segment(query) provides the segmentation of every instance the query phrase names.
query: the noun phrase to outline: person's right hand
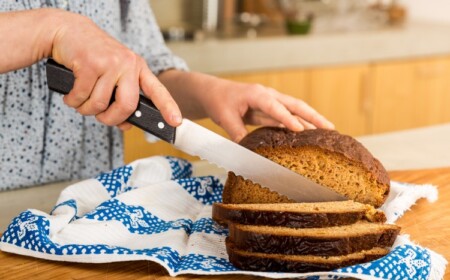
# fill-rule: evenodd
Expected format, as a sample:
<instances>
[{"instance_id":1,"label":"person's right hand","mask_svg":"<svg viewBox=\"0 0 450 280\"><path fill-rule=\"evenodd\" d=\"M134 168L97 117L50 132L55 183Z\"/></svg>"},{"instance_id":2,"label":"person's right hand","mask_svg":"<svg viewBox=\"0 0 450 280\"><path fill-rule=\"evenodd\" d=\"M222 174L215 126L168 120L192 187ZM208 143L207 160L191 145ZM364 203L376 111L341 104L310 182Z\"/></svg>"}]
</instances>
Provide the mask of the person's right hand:
<instances>
[{"instance_id":1,"label":"person's right hand","mask_svg":"<svg viewBox=\"0 0 450 280\"><path fill-rule=\"evenodd\" d=\"M88 18L80 15L58 10L49 9L59 26L53 36L51 55L58 63L62 64L73 71L75 78L74 86L70 93L64 97L64 102L69 106L75 108L81 115L95 115L98 121L110 126L118 125L122 129L129 128L129 124L124 122L133 113L137 106L140 87L143 92L155 105L161 112L165 120L172 126L178 126L181 122L181 113L177 105L167 90L151 72L144 59L120 43L98 27ZM109 104L113 90L117 86L115 100L110 106Z\"/></svg>"}]
</instances>

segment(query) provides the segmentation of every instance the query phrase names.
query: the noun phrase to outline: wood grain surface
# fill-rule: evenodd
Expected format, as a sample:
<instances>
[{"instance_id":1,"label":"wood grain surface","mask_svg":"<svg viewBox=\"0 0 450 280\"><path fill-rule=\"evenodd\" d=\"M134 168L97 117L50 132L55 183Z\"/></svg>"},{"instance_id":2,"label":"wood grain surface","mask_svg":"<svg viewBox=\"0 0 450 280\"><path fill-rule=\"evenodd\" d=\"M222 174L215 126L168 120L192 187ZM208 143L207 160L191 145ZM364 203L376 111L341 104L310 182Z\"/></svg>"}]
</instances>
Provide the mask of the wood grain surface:
<instances>
[{"instance_id":1,"label":"wood grain surface","mask_svg":"<svg viewBox=\"0 0 450 280\"><path fill-rule=\"evenodd\" d=\"M130 279L172 279L160 265L145 261L126 262L103 264L84 264L49 261L0 252L0 279L6 280L13 279ZM439 190L439 198L437 202L431 204L425 200L421 200L396 223L402 226L402 233L410 234L412 240L441 254L450 261L450 168L439 169L408 171L398 171L390 173L392 179L404 182L418 183L422 184L427 183L436 185ZM262 279L257 277L237 275L209 276L183 275L176 279ZM450 279L449 269L447 269L444 279Z\"/></svg>"}]
</instances>

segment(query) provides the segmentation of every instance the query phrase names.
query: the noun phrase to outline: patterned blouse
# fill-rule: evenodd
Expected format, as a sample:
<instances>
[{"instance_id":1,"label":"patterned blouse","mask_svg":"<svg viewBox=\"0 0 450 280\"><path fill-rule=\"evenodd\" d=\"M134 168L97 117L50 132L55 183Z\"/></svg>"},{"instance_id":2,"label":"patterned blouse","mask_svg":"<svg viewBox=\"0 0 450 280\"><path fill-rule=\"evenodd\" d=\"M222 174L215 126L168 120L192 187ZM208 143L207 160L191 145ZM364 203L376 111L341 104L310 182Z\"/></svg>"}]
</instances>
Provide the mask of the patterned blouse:
<instances>
[{"instance_id":1,"label":"patterned blouse","mask_svg":"<svg viewBox=\"0 0 450 280\"><path fill-rule=\"evenodd\" d=\"M123 148L121 131L116 128L104 126L96 121L94 117L84 117L63 103L62 96L47 89L45 66L46 62L42 61L30 67L0 75L0 190L6 190L58 181L88 178L123 164ZM0 12L51 7L63 9L88 16L104 30L145 58L150 67L155 74L170 68L187 69L185 63L177 57L173 56L165 45L161 34L147 0L1 0L0 5Z\"/></svg>"}]
</instances>

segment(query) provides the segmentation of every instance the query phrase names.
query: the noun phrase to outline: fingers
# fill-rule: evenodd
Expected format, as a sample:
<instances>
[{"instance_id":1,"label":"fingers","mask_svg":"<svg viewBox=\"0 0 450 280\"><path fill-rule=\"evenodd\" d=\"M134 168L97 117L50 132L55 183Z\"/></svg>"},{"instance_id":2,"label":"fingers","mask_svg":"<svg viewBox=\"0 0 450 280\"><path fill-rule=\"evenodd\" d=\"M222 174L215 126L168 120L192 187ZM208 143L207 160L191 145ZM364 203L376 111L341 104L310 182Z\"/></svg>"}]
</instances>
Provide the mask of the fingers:
<instances>
[{"instance_id":1,"label":"fingers","mask_svg":"<svg viewBox=\"0 0 450 280\"><path fill-rule=\"evenodd\" d=\"M258 85L254 85L251 90L252 94L249 94L249 100L248 100L250 109L246 115L246 123L252 124L278 126L282 126L294 131L300 131L304 129L312 129L317 128L334 129L334 125L305 102L299 99L280 93L274 89L265 87Z\"/></svg>"},{"instance_id":2,"label":"fingers","mask_svg":"<svg viewBox=\"0 0 450 280\"><path fill-rule=\"evenodd\" d=\"M147 66L142 68L140 75L140 84L144 94L149 98L160 111L164 119L169 125L173 126L177 126L181 124L182 118L180 110L178 106L168 91L160 81L155 77Z\"/></svg>"},{"instance_id":3,"label":"fingers","mask_svg":"<svg viewBox=\"0 0 450 280\"><path fill-rule=\"evenodd\" d=\"M137 70L131 69L125 73L118 79L115 95L115 99L108 109L96 115L97 120L109 126L118 125L124 122L136 109L139 98L139 87ZM104 88L96 86L92 96L94 98L101 95L101 93L97 93L96 90L104 90L103 94L112 93L114 87L111 88L106 86Z\"/></svg>"},{"instance_id":4,"label":"fingers","mask_svg":"<svg viewBox=\"0 0 450 280\"><path fill-rule=\"evenodd\" d=\"M297 117L299 122L302 124L305 129L316 129L317 127L313 124L299 117Z\"/></svg>"},{"instance_id":5,"label":"fingers","mask_svg":"<svg viewBox=\"0 0 450 280\"><path fill-rule=\"evenodd\" d=\"M250 124L265 126L280 127L286 127L284 124L263 113L259 111L249 111L244 118L245 123ZM299 122L301 123L305 130L306 129L313 129L317 128L316 126L306 121L299 117L296 117Z\"/></svg>"},{"instance_id":6,"label":"fingers","mask_svg":"<svg viewBox=\"0 0 450 280\"><path fill-rule=\"evenodd\" d=\"M281 95L280 100L288 109L294 115L298 117L302 124L308 123L306 126L313 128L319 127L320 128L331 129L335 129L334 124L327 120L324 116L320 114L313 108L303 101L290 96L285 95Z\"/></svg>"},{"instance_id":7,"label":"fingers","mask_svg":"<svg viewBox=\"0 0 450 280\"><path fill-rule=\"evenodd\" d=\"M254 109L258 109L272 118L277 121L284 125L288 128L294 131L300 131L304 129L304 127L297 117L292 114L285 105L281 102L277 98L280 94L274 90L269 88L265 88L261 89L257 84L256 89L257 91L259 87L260 94L254 94L252 99L250 97L249 103L250 107Z\"/></svg>"},{"instance_id":8,"label":"fingers","mask_svg":"<svg viewBox=\"0 0 450 280\"><path fill-rule=\"evenodd\" d=\"M242 118L237 112L233 112L233 111L228 110L223 113L221 119L217 120L216 119L216 123L224 129L233 141L238 142L248 133Z\"/></svg>"},{"instance_id":9,"label":"fingers","mask_svg":"<svg viewBox=\"0 0 450 280\"><path fill-rule=\"evenodd\" d=\"M98 76L92 69L88 68L81 71L74 70L75 80L74 85L72 89L68 94L64 96L64 103L70 107L77 108L81 106L89 97L96 83Z\"/></svg>"},{"instance_id":10,"label":"fingers","mask_svg":"<svg viewBox=\"0 0 450 280\"><path fill-rule=\"evenodd\" d=\"M79 72L75 81L74 87L64 100L67 105L74 108L82 115L95 115L98 121L110 126L118 125L122 130L129 127L123 124L126 120L136 109L139 97L140 83L144 93L155 105L161 112L165 120L172 126L178 126L181 122L181 113L177 105L167 90L152 73L143 59L138 58L138 63L131 64L123 69L119 68L122 72L105 69L97 68L96 71L88 70ZM110 101L115 88L115 99L110 105Z\"/></svg>"},{"instance_id":11,"label":"fingers","mask_svg":"<svg viewBox=\"0 0 450 280\"><path fill-rule=\"evenodd\" d=\"M95 115L98 121L110 126L118 125L124 122L134 111L138 103L139 91L139 83L137 65L131 62L129 66L122 69L113 67L109 70L99 67L97 68L93 67L76 72L78 77L75 80L74 88L65 98L65 103L69 106L75 108L81 115ZM115 88L115 99L110 107L110 102ZM124 71L121 76L119 70ZM90 69L96 69L95 71Z\"/></svg>"},{"instance_id":12,"label":"fingers","mask_svg":"<svg viewBox=\"0 0 450 280\"><path fill-rule=\"evenodd\" d=\"M102 75L96 82L94 87L90 93L90 95L85 99L83 103L79 104L78 106L74 106L80 114L85 115L96 115L104 111L108 108L115 85L116 79L110 75ZM78 101L82 99L76 100Z\"/></svg>"},{"instance_id":13,"label":"fingers","mask_svg":"<svg viewBox=\"0 0 450 280\"><path fill-rule=\"evenodd\" d=\"M138 102L140 85L144 92L160 110L165 120L171 125L175 126L181 124L181 114L177 105L168 92L152 73L142 58L95 25L93 21L84 16L68 13L69 20L62 21L53 37L51 55L56 61L71 69L76 77L73 89L68 95L64 97L64 101L67 105L76 109L81 115L95 115L97 120L107 125L117 125L121 128L129 127L123 122L134 112ZM114 102L110 105L111 96L115 87L116 89Z\"/></svg>"}]
</instances>

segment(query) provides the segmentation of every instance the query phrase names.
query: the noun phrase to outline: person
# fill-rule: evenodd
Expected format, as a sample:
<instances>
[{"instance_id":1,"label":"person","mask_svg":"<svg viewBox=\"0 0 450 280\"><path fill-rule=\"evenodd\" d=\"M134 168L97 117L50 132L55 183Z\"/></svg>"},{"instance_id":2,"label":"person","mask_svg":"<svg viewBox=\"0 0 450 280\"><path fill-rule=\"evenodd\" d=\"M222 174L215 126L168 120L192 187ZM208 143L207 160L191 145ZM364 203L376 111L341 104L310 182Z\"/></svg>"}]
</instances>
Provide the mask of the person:
<instances>
[{"instance_id":1,"label":"person","mask_svg":"<svg viewBox=\"0 0 450 280\"><path fill-rule=\"evenodd\" d=\"M0 32L2 36L0 64L0 190L10 189L58 181L88 178L123 164L123 151L121 129L126 131L131 125L125 121L136 108L140 89L152 100L168 123L173 126L179 125L183 117L194 119L209 117L216 123L223 127L234 141L238 141L247 134L245 124L284 126L295 131L317 127L333 128L332 124L304 102L266 87L229 81L205 74L188 71L186 64L166 47L147 0L120 0L112 1L21 0L17 1L0 1ZM72 91L64 97L47 89L44 58L50 57L72 70L76 78ZM115 101L109 106L112 90L117 85Z\"/></svg>"}]
</instances>

